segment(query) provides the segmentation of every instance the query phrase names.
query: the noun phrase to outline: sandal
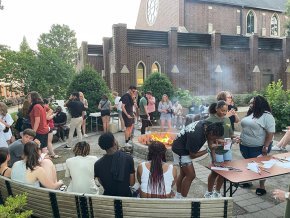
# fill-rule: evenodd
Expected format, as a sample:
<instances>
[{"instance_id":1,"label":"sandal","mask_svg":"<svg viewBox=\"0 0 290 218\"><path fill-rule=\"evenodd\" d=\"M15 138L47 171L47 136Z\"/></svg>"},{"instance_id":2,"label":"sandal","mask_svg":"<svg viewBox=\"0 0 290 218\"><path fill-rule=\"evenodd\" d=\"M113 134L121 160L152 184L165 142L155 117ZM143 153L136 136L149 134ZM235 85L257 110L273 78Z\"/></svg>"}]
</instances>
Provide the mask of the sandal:
<instances>
[{"instance_id":1,"label":"sandal","mask_svg":"<svg viewBox=\"0 0 290 218\"><path fill-rule=\"evenodd\" d=\"M266 190L261 188L257 188L256 191L256 195L261 196L266 194L268 192Z\"/></svg>"}]
</instances>

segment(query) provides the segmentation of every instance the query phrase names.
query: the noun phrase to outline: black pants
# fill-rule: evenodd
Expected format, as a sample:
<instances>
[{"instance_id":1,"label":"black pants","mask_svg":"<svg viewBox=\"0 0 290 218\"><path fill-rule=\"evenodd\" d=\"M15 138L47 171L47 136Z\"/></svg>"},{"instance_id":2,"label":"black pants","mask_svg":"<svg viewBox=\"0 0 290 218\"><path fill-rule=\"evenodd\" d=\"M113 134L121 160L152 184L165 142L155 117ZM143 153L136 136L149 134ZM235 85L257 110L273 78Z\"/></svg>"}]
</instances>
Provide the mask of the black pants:
<instances>
[{"instance_id":1,"label":"black pants","mask_svg":"<svg viewBox=\"0 0 290 218\"><path fill-rule=\"evenodd\" d=\"M145 134L145 130L147 126L148 127L149 126L149 122L148 117L147 115L140 115L141 121L142 121L141 134Z\"/></svg>"}]
</instances>

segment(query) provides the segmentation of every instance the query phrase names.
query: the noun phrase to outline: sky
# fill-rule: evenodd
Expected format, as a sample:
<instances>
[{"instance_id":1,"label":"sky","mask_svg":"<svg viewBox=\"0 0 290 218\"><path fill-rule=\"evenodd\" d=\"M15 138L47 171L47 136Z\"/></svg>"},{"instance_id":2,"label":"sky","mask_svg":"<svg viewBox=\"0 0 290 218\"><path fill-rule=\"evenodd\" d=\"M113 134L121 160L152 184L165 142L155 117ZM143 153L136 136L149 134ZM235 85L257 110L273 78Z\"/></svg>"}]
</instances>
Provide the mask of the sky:
<instances>
[{"instance_id":1,"label":"sky","mask_svg":"<svg viewBox=\"0 0 290 218\"><path fill-rule=\"evenodd\" d=\"M2 5L4 6L4 10L0 10L0 44L8 45L12 50L19 50L19 46L24 36L26 37L29 45L32 49L37 49L37 43L39 36L43 33L48 33L53 24L68 25L70 29L75 31L78 44L78 48L82 41L86 41L90 44L102 44L102 37L112 37L112 25L119 23L126 23L128 28L132 29L135 28L139 6L141 0L126 0L122 1L118 0L82 0L78 1L74 0L2 0Z\"/></svg>"}]
</instances>

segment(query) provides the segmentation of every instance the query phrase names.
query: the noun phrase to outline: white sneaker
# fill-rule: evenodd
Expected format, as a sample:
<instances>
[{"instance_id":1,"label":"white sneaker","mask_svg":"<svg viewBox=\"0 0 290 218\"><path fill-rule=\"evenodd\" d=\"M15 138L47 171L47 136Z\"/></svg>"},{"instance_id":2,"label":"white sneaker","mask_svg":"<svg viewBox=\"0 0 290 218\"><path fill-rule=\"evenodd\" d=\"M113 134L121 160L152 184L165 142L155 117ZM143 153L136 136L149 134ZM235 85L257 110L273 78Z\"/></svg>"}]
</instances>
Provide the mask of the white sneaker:
<instances>
[{"instance_id":1,"label":"white sneaker","mask_svg":"<svg viewBox=\"0 0 290 218\"><path fill-rule=\"evenodd\" d=\"M213 192L210 192L206 191L205 195L204 193L204 198L213 198Z\"/></svg>"},{"instance_id":2,"label":"white sneaker","mask_svg":"<svg viewBox=\"0 0 290 218\"><path fill-rule=\"evenodd\" d=\"M212 197L213 198L221 198L222 196L220 192L214 191L213 190Z\"/></svg>"},{"instance_id":3,"label":"white sneaker","mask_svg":"<svg viewBox=\"0 0 290 218\"><path fill-rule=\"evenodd\" d=\"M85 138L89 136L86 134L84 134L83 137L85 137Z\"/></svg>"},{"instance_id":4,"label":"white sneaker","mask_svg":"<svg viewBox=\"0 0 290 218\"><path fill-rule=\"evenodd\" d=\"M281 151L287 152L288 150L287 151L286 147L281 147Z\"/></svg>"},{"instance_id":5,"label":"white sneaker","mask_svg":"<svg viewBox=\"0 0 290 218\"><path fill-rule=\"evenodd\" d=\"M281 151L282 150L281 147L279 147L275 145L276 146L273 146L271 150L276 151Z\"/></svg>"},{"instance_id":6,"label":"white sneaker","mask_svg":"<svg viewBox=\"0 0 290 218\"><path fill-rule=\"evenodd\" d=\"M125 147L130 148L132 148L132 145L128 143L125 143Z\"/></svg>"}]
</instances>

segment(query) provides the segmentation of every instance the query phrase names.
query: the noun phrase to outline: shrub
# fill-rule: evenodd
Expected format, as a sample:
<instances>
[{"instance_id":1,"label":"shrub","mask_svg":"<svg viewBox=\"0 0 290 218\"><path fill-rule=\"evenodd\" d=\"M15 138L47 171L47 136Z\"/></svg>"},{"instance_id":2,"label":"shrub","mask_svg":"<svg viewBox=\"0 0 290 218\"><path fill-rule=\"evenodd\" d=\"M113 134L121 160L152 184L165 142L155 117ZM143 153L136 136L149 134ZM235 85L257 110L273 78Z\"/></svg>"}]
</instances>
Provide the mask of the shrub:
<instances>
[{"instance_id":1,"label":"shrub","mask_svg":"<svg viewBox=\"0 0 290 218\"><path fill-rule=\"evenodd\" d=\"M289 117L290 111L290 93L289 89L288 91L283 90L282 80L278 80L277 83L273 82L267 86L266 90L265 95L272 109L272 112L276 122L276 131L280 131L284 128L288 126L290 122L290 115Z\"/></svg>"},{"instance_id":2,"label":"shrub","mask_svg":"<svg viewBox=\"0 0 290 218\"><path fill-rule=\"evenodd\" d=\"M88 112L94 112L98 111L97 107L98 107L99 100L100 101L103 94L110 96L110 91L105 81L101 76L100 74L96 72L93 68L89 67L85 67L85 69L75 76L72 81L68 88L67 95L69 96L72 92L76 91L80 91L84 93L84 95L87 100L89 105Z\"/></svg>"},{"instance_id":3,"label":"shrub","mask_svg":"<svg viewBox=\"0 0 290 218\"><path fill-rule=\"evenodd\" d=\"M174 93L174 95L173 100L175 101L179 101L180 104L184 107L188 108L192 105L193 99L193 97L189 94L191 93L187 90L184 90L180 88L178 88Z\"/></svg>"},{"instance_id":4,"label":"shrub","mask_svg":"<svg viewBox=\"0 0 290 218\"><path fill-rule=\"evenodd\" d=\"M158 106L158 101L160 101L162 97L163 94L167 94L169 98L173 97L174 90L171 82L168 77L164 74L162 74L157 72L149 75L147 79L145 80L143 85L142 90L146 92L147 91L152 91L153 96L156 98L156 103Z\"/></svg>"},{"instance_id":5,"label":"shrub","mask_svg":"<svg viewBox=\"0 0 290 218\"><path fill-rule=\"evenodd\" d=\"M0 205L0 217L3 218L27 218L31 216L33 212L30 210L26 210L26 211L23 209L24 207L27 203L27 198L26 194L20 194L22 195L17 195L14 197L11 196L7 198L4 205Z\"/></svg>"}]
</instances>

